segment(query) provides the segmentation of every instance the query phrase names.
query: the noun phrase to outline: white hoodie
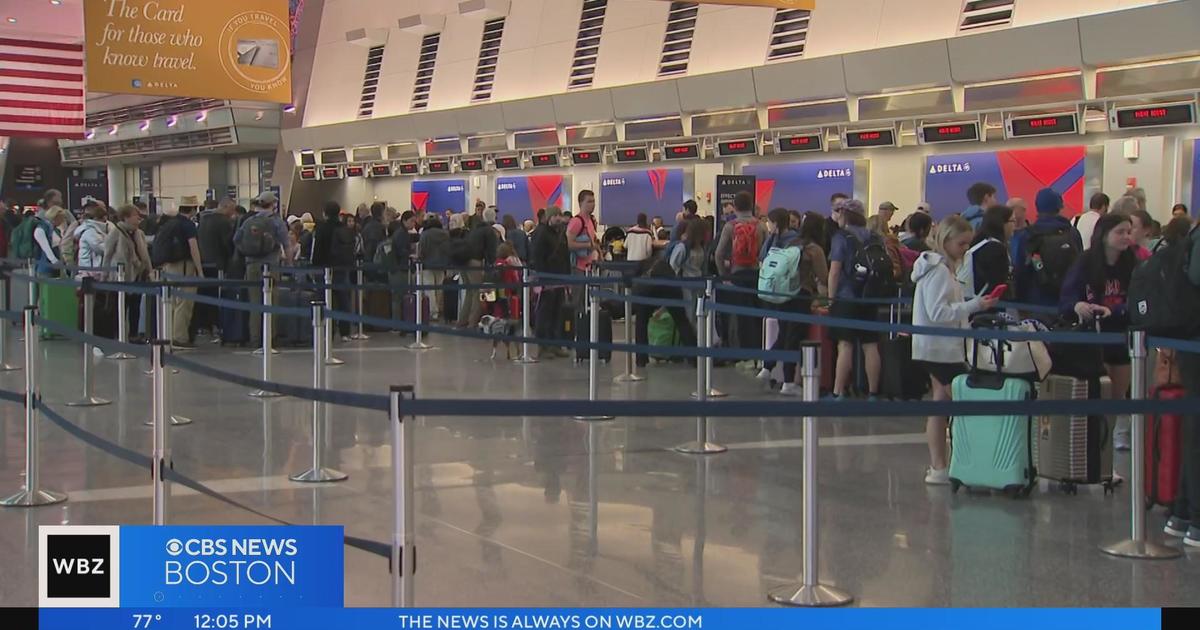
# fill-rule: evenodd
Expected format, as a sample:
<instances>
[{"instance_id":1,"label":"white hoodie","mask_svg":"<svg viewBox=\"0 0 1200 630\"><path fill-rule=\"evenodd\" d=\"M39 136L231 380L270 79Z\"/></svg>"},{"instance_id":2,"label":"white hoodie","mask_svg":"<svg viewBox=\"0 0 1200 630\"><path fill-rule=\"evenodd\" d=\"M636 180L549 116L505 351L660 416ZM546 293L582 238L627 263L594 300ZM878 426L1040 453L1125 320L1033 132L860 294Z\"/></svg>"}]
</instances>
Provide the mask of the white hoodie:
<instances>
[{"instance_id":1,"label":"white hoodie","mask_svg":"<svg viewBox=\"0 0 1200 630\"><path fill-rule=\"evenodd\" d=\"M933 326L966 329L969 325L969 316L982 309L982 300L979 296L965 302L963 288L957 280L941 254L929 251L922 253L915 262L911 278L917 283L913 307L913 325L918 326ZM966 358L962 339L954 337L923 335L913 335L912 348L912 359L917 360L942 363L964 363Z\"/></svg>"}]
</instances>

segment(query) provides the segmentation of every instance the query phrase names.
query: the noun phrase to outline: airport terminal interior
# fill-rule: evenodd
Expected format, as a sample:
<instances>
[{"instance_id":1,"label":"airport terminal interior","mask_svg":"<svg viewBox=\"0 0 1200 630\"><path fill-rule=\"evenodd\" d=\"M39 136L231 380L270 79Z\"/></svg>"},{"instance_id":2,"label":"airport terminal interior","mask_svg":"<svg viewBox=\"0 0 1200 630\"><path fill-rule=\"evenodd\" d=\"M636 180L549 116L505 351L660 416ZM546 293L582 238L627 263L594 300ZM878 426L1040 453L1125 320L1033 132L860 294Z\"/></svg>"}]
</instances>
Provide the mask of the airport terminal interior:
<instances>
[{"instance_id":1,"label":"airport terminal interior","mask_svg":"<svg viewBox=\"0 0 1200 630\"><path fill-rule=\"evenodd\" d=\"M1157 430L1197 421L1193 414L998 415L1022 437L1011 442L970 444L977 416L956 417L951 426L888 409L978 394L965 337L922 335L903 326L970 328L966 310L1023 314L1005 325L1083 344L1012 338L993 346L1029 348L1033 378L1004 377L1040 400L1197 395L1200 367L1152 327L1144 355L1132 295L1152 294L1141 270L1191 242L1200 204L1200 0L246 0L283 15L213 54L212 76L112 81L101 51L108 0L0 0L0 221L7 253L0 265L0 494L33 497L0 505L0 606L37 606L39 525L327 524L345 527L345 605L379 607L398 603L389 566L396 531L406 530L407 605L467 607L741 607L798 604L770 596L818 580L864 607L1153 607L1200 606L1200 519L1189 527L1171 498L1189 496L1196 439ZM774 299L767 268L778 256L814 276L818 293L833 278L807 268L809 246L842 273L831 311L821 294ZM1030 234L1051 217L1077 238L1070 276L1048 291ZM972 243L965 233L998 236L1001 282L984 285L977 256L971 281L953 270ZM1018 450L1019 484L968 482L965 469L1013 457ZM845 252L869 230L895 283L873 295L874 267L866 255ZM1068 326L1017 323L1028 314L1098 319ZM798 240L825 233L800 248L779 246L778 218ZM956 364L945 398L927 370ZM924 264L944 275L944 294L929 296ZM871 322L859 331L822 324L825 316ZM1137 558L1104 551L1133 537ZM956 360L922 356L935 338ZM206 220L228 222L223 240L211 240ZM589 400L588 414L543 411ZM1108 336L1102 354L1078 334ZM443 233L443 257L432 258L432 232ZM141 44L142 53L169 55L171 45ZM313 468L340 479L293 479ZM936 320L933 298L956 315ZM622 345L661 350L635 358ZM1055 365L1042 374L1039 347Z\"/></svg>"}]
</instances>

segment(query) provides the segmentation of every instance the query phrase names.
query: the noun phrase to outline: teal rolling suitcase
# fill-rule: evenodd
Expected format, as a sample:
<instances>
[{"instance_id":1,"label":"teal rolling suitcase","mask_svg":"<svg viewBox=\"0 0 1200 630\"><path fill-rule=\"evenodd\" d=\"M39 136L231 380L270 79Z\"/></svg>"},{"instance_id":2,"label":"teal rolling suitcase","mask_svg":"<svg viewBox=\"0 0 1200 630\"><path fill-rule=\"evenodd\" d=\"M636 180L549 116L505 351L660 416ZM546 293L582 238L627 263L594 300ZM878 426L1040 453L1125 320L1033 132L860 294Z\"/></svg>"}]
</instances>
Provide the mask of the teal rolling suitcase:
<instances>
[{"instance_id":1,"label":"teal rolling suitcase","mask_svg":"<svg viewBox=\"0 0 1200 630\"><path fill-rule=\"evenodd\" d=\"M951 458L949 472L952 490L956 491L963 486L973 489L987 489L1000 490L1013 497L1027 496L1035 485L1036 473L1032 455L1032 418L1027 415L1006 416L975 416L954 418L951 432ZM974 365L969 373L956 377L952 383L953 401L1010 401L1031 400L1035 391L1029 381L998 373L981 373ZM1002 357L997 357L997 370L1002 370Z\"/></svg>"}]
</instances>

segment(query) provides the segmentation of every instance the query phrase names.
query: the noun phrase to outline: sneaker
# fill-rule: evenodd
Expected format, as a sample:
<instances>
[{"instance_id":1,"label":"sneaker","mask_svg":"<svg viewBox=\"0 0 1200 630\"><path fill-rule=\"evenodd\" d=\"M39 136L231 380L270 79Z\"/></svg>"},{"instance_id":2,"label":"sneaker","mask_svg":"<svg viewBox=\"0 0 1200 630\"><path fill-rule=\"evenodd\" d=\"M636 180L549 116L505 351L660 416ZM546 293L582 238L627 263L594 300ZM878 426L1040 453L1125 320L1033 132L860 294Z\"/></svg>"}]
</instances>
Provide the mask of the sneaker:
<instances>
[{"instance_id":1,"label":"sneaker","mask_svg":"<svg viewBox=\"0 0 1200 630\"><path fill-rule=\"evenodd\" d=\"M771 370L764 368L757 373L756 378L761 381L769 381L771 378Z\"/></svg>"},{"instance_id":2,"label":"sneaker","mask_svg":"<svg viewBox=\"0 0 1200 630\"><path fill-rule=\"evenodd\" d=\"M845 400L845 396L831 393L824 396L819 399L823 402L840 402Z\"/></svg>"},{"instance_id":3,"label":"sneaker","mask_svg":"<svg viewBox=\"0 0 1200 630\"><path fill-rule=\"evenodd\" d=\"M798 385L794 383L784 383L779 392L780 395L785 396L798 397L802 395L802 388Z\"/></svg>"},{"instance_id":4,"label":"sneaker","mask_svg":"<svg viewBox=\"0 0 1200 630\"><path fill-rule=\"evenodd\" d=\"M1171 516L1167 520L1163 530L1165 534L1173 537L1182 538L1186 536L1189 530L1190 522L1181 518L1175 516Z\"/></svg>"},{"instance_id":5,"label":"sneaker","mask_svg":"<svg viewBox=\"0 0 1200 630\"><path fill-rule=\"evenodd\" d=\"M1194 526L1190 526L1183 540L1183 544L1190 547L1200 547L1200 527Z\"/></svg>"},{"instance_id":6,"label":"sneaker","mask_svg":"<svg viewBox=\"0 0 1200 630\"><path fill-rule=\"evenodd\" d=\"M936 469L932 467L928 467L925 475L924 482L929 485L950 485L950 479L948 469Z\"/></svg>"},{"instance_id":7,"label":"sneaker","mask_svg":"<svg viewBox=\"0 0 1200 630\"><path fill-rule=\"evenodd\" d=\"M347 335L342 335L340 338L342 342L349 342L351 341L351 337Z\"/></svg>"},{"instance_id":8,"label":"sneaker","mask_svg":"<svg viewBox=\"0 0 1200 630\"><path fill-rule=\"evenodd\" d=\"M93 355L97 358L104 358L105 354L104 350L98 347L94 346L92 347Z\"/></svg>"},{"instance_id":9,"label":"sneaker","mask_svg":"<svg viewBox=\"0 0 1200 630\"><path fill-rule=\"evenodd\" d=\"M1113 437L1113 446L1115 450L1122 451L1128 451L1131 447L1131 433L1129 429L1114 430Z\"/></svg>"},{"instance_id":10,"label":"sneaker","mask_svg":"<svg viewBox=\"0 0 1200 630\"><path fill-rule=\"evenodd\" d=\"M867 401L870 402L878 402L880 399L879 395L873 394L868 396Z\"/></svg>"}]
</instances>

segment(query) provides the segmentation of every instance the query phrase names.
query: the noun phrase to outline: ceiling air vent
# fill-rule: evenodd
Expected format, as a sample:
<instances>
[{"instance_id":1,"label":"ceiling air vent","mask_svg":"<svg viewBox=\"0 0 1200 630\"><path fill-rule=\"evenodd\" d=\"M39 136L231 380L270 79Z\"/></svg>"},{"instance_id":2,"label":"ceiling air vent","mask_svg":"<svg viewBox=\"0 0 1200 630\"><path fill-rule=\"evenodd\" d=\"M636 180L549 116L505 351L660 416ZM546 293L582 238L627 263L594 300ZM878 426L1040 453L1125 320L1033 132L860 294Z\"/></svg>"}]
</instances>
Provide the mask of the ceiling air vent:
<instances>
[{"instance_id":1,"label":"ceiling air vent","mask_svg":"<svg viewBox=\"0 0 1200 630\"><path fill-rule=\"evenodd\" d=\"M487 101L491 98L505 22L505 17L485 21L471 101L474 102L482 102Z\"/></svg>"},{"instance_id":2,"label":"ceiling air vent","mask_svg":"<svg viewBox=\"0 0 1200 630\"><path fill-rule=\"evenodd\" d=\"M372 116L380 79L381 69L385 45L371 47L368 51L357 118L368 118Z\"/></svg>"},{"instance_id":3,"label":"ceiling air vent","mask_svg":"<svg viewBox=\"0 0 1200 630\"><path fill-rule=\"evenodd\" d=\"M417 111L427 109L431 89L436 58L440 41L440 33L426 34L422 39L412 100L410 111Z\"/></svg>"},{"instance_id":4,"label":"ceiling air vent","mask_svg":"<svg viewBox=\"0 0 1200 630\"><path fill-rule=\"evenodd\" d=\"M593 82L608 0L585 0L583 4L572 66L568 84L569 89L590 87Z\"/></svg>"},{"instance_id":5,"label":"ceiling air vent","mask_svg":"<svg viewBox=\"0 0 1200 630\"><path fill-rule=\"evenodd\" d=\"M768 61L802 57L805 49L811 14L809 10L791 9L776 9L773 28L767 56Z\"/></svg>"},{"instance_id":6,"label":"ceiling air vent","mask_svg":"<svg viewBox=\"0 0 1200 630\"><path fill-rule=\"evenodd\" d=\"M966 33L1011 25L1016 0L965 0L959 24L959 33Z\"/></svg>"},{"instance_id":7,"label":"ceiling air vent","mask_svg":"<svg viewBox=\"0 0 1200 630\"><path fill-rule=\"evenodd\" d=\"M697 2L677 2L671 2L669 10L661 58L658 73L659 77L671 76L686 73L688 66L698 12Z\"/></svg>"}]
</instances>

